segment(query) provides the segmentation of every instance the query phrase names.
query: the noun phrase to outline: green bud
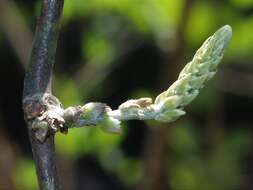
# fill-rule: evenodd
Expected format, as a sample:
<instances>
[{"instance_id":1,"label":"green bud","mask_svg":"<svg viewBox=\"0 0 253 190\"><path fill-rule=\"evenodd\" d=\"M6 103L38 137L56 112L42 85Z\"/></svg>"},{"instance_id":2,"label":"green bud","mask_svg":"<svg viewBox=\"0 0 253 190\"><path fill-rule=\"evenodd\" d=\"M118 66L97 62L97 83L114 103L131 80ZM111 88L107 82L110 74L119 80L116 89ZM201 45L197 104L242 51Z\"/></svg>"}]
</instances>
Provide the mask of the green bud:
<instances>
[{"instance_id":1,"label":"green bud","mask_svg":"<svg viewBox=\"0 0 253 190\"><path fill-rule=\"evenodd\" d=\"M216 73L217 67L223 56L225 50L232 35L232 30L230 26L226 25L214 33L215 34L207 39L196 53L192 61L187 64L180 73L178 79L164 92L157 96L155 100L155 105L158 105L158 114L155 119L159 121L165 121L169 122L174 120L180 116L184 114L183 107L189 104L198 95L199 91L204 85L204 83L213 77Z\"/></svg>"}]
</instances>

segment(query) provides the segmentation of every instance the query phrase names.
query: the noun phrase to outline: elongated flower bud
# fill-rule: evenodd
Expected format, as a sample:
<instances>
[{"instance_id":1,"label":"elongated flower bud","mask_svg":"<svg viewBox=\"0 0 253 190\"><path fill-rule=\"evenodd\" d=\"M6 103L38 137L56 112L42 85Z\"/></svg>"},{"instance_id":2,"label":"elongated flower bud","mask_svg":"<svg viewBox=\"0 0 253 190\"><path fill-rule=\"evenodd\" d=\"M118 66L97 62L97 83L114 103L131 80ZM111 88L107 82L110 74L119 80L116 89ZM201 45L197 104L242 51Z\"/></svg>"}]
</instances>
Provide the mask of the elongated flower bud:
<instances>
[{"instance_id":1,"label":"elongated flower bud","mask_svg":"<svg viewBox=\"0 0 253 190\"><path fill-rule=\"evenodd\" d=\"M154 103L159 106L161 112L157 115L155 119L159 121L164 121L168 122L174 120L178 117L184 114L183 107L187 105L198 95L199 91L204 85L204 83L213 77L217 70L217 66L220 62L223 56L225 50L231 38L232 34L232 30L230 26L226 25L214 33L214 35L208 38L196 53L192 61L187 64L183 69L179 75L178 79L164 92L158 95ZM171 119L170 115L174 115Z\"/></svg>"},{"instance_id":2,"label":"elongated flower bud","mask_svg":"<svg viewBox=\"0 0 253 190\"><path fill-rule=\"evenodd\" d=\"M117 133L121 131L120 122L126 120L131 120L135 119L140 120L145 120L154 119L161 122L171 122L177 119L181 116L185 114L184 107L194 100L199 93L199 90L204 86L205 82L213 77L217 70L217 66L220 62L223 56L225 50L232 36L232 30L230 26L226 25L217 31L212 36L207 39L195 54L192 61L187 64L180 73L178 79L164 92L157 96L154 103L153 103L151 98L144 98L129 100L120 105L117 110L112 110L104 104L100 103L89 103L83 106L71 107L62 112L67 125L70 127L81 127L87 125L94 125L101 124L102 130L113 133Z\"/></svg>"}]
</instances>

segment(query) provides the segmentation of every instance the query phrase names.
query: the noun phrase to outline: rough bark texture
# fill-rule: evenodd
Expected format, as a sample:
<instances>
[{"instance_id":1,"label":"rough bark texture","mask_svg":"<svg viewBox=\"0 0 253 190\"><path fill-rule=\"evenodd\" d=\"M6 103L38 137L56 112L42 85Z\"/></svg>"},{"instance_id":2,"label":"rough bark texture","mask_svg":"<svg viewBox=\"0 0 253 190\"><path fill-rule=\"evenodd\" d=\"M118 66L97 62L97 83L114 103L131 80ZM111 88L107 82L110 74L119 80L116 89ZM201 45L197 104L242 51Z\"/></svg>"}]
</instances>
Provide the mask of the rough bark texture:
<instances>
[{"instance_id":1,"label":"rough bark texture","mask_svg":"<svg viewBox=\"0 0 253 190\"><path fill-rule=\"evenodd\" d=\"M52 70L54 62L59 30L59 22L63 7L64 0L42 0L41 14L37 22L36 31L31 54L29 66L24 80L23 103L23 107L27 124L34 158L35 162L39 185L41 189L59 189L59 186L56 169L54 145L54 133L50 133L43 143L36 139L34 130L31 128L37 126L32 126L36 117L40 116L41 112L46 108L38 98L43 96L36 96L46 93L51 93L51 84ZM37 98L30 98L35 97Z\"/></svg>"}]
</instances>

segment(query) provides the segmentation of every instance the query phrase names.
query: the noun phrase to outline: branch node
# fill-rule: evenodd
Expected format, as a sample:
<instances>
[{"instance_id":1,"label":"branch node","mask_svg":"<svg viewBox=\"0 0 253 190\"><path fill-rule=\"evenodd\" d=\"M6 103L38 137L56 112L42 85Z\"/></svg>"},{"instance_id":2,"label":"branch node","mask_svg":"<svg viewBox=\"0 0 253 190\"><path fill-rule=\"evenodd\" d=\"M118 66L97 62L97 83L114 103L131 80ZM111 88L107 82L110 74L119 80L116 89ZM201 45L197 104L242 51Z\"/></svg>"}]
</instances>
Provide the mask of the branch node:
<instances>
[{"instance_id":1,"label":"branch node","mask_svg":"<svg viewBox=\"0 0 253 190\"><path fill-rule=\"evenodd\" d=\"M36 139L40 141L40 142L44 142L50 133L54 133L58 131L64 132L68 131L65 129L67 129L65 125L64 126L65 121L62 116L63 109L62 106L60 102L56 97L51 94L47 93L41 94L43 93L37 93L36 95L30 96L25 97L23 103L23 107L25 115L25 119L30 123L29 127L35 134Z\"/></svg>"}]
</instances>

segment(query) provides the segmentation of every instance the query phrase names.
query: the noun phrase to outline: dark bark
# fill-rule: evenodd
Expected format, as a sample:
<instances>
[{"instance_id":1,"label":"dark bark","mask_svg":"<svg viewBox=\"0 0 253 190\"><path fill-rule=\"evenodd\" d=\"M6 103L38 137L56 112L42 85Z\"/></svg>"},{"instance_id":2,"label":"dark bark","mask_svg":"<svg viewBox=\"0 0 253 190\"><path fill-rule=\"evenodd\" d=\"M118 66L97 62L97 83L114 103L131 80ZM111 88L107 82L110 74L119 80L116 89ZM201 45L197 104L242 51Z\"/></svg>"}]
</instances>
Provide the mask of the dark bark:
<instances>
[{"instance_id":1,"label":"dark bark","mask_svg":"<svg viewBox=\"0 0 253 190\"><path fill-rule=\"evenodd\" d=\"M51 93L51 85L52 69L54 62L58 36L59 30L59 22L62 11L63 5L63 0L42 0L41 14L37 22L36 32L33 44L29 67L26 74L24 86L24 96L28 96L33 95L37 93L43 93L47 92Z\"/></svg>"},{"instance_id":2,"label":"dark bark","mask_svg":"<svg viewBox=\"0 0 253 190\"><path fill-rule=\"evenodd\" d=\"M36 167L39 185L41 189L59 189L58 177L57 177L55 157L54 142L54 134L50 133L43 143L38 141L32 128L35 119L40 116L41 111L45 109L40 95L47 93L51 93L51 86L52 70L55 59L55 55L59 30L59 23L62 12L64 0L42 0L41 14L37 22L36 31L31 54L29 66L24 80L23 103L23 107L28 127L29 135Z\"/></svg>"}]
</instances>

